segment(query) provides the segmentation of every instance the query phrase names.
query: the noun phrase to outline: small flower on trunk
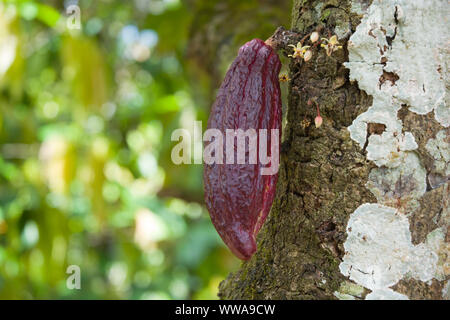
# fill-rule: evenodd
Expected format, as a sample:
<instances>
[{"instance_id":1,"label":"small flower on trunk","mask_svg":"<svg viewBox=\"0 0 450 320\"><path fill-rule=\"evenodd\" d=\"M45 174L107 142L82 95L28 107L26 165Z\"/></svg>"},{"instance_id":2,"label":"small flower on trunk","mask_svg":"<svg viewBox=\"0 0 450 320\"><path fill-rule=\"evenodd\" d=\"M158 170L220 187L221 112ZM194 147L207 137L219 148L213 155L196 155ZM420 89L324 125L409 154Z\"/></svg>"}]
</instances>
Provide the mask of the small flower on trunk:
<instances>
[{"instance_id":1,"label":"small flower on trunk","mask_svg":"<svg viewBox=\"0 0 450 320\"><path fill-rule=\"evenodd\" d=\"M339 43L336 35L333 35L330 39L322 38L321 40L326 43L321 43L321 47L325 48L326 52L328 56L331 56L331 54L339 49L343 48L342 47Z\"/></svg>"},{"instance_id":2,"label":"small flower on trunk","mask_svg":"<svg viewBox=\"0 0 450 320\"><path fill-rule=\"evenodd\" d=\"M288 75L286 74L281 74L279 77L279 81L282 82L288 82L290 80Z\"/></svg>"},{"instance_id":3,"label":"small flower on trunk","mask_svg":"<svg viewBox=\"0 0 450 320\"><path fill-rule=\"evenodd\" d=\"M306 53L308 48L310 48L310 46L302 46L301 42L298 42L296 46L294 45L290 45L288 46L293 47L294 52L292 55L288 55L288 57L296 58L300 58L303 59L305 54Z\"/></svg>"},{"instance_id":4,"label":"small flower on trunk","mask_svg":"<svg viewBox=\"0 0 450 320\"><path fill-rule=\"evenodd\" d=\"M305 118L300 122L302 123L300 123L303 128L305 128L309 126L311 122L309 119Z\"/></svg>"}]
</instances>

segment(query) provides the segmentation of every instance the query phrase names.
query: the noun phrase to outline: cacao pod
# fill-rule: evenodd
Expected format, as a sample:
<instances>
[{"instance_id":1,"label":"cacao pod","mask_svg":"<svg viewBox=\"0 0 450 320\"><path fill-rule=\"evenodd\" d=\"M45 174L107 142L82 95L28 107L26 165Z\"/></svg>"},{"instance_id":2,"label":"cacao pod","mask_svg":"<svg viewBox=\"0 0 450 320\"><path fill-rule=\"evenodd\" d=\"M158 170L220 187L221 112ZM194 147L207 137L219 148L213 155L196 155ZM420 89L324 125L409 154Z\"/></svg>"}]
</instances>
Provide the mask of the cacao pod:
<instances>
[{"instance_id":1,"label":"cacao pod","mask_svg":"<svg viewBox=\"0 0 450 320\"><path fill-rule=\"evenodd\" d=\"M261 161L261 134L258 139L258 161L254 164L249 163L249 154L251 150L245 149L245 164L213 163L204 165L205 202L214 226L225 243L238 258L245 260L249 259L256 250L256 236L264 222L270 210L274 197L278 174L279 154L278 149L281 141L281 95L278 75L281 67L281 63L277 54L271 47L261 40L255 38L240 48L238 55L230 67L219 90L208 121L208 129L218 129L225 137L227 129L242 130L254 129L260 133L262 128L267 130L266 146L269 154L276 156L276 173L269 175L261 175L261 169L274 163L263 165ZM234 145L233 150L235 158L239 156ZM275 137L271 135L272 129L279 134ZM226 147L224 142L223 149L226 153Z\"/></svg>"}]
</instances>

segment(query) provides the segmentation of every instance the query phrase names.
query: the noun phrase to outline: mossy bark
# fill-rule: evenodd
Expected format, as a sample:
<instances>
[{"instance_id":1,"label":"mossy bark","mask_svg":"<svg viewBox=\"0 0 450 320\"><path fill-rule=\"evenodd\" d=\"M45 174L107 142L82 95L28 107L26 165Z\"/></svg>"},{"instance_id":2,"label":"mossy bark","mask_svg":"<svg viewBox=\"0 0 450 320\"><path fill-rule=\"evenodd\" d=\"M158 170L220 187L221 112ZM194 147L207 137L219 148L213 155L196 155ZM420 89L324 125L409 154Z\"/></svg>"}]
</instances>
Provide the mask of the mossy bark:
<instances>
[{"instance_id":1,"label":"mossy bark","mask_svg":"<svg viewBox=\"0 0 450 320\"><path fill-rule=\"evenodd\" d=\"M366 111L372 103L372 98L359 89L356 83L350 83L348 70L342 64L349 59L345 43L362 18L352 11L350 1L324 1L294 0L292 19L292 31L299 33L299 39L320 27L322 36L329 38L338 29L343 31L340 37L344 49L334 52L329 58L323 49L315 48L313 58L307 62L291 60L289 93L283 137L277 194L271 212L258 236L258 251L249 261L243 262L239 270L231 274L219 286L219 297L223 299L336 299L335 292L342 291L343 284L350 284L348 279L340 273L339 268L344 252L343 244L346 238L346 227L350 214L363 203L377 203L376 197L365 187L370 171L375 165L366 159L366 152L350 138L347 128L358 115ZM434 298L440 296L442 285L402 281L403 292L413 291L415 286L420 287L422 293L421 298ZM320 128L315 128L316 107L310 100L317 101L324 121ZM421 232L430 232L433 226L427 227L420 223ZM359 0L359 5L363 8L370 5L369 1ZM364 298L368 290L361 287L360 298Z\"/></svg>"}]
</instances>

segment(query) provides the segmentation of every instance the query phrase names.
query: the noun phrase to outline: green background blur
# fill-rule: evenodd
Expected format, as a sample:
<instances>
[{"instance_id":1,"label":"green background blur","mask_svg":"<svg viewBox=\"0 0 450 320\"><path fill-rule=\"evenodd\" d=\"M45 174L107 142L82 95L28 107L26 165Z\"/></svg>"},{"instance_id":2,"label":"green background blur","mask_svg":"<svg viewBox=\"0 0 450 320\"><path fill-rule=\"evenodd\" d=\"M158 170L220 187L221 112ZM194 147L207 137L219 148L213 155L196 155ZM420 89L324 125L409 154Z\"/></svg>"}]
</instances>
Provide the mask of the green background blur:
<instances>
[{"instance_id":1,"label":"green background blur","mask_svg":"<svg viewBox=\"0 0 450 320\"><path fill-rule=\"evenodd\" d=\"M203 204L202 165L173 165L170 156L172 147L171 134L175 128L185 128L192 132L194 120L206 122L216 89L240 45L255 37L266 38L280 25L289 26L290 1L147 0L125 1L12 1L0 0L0 299L216 299L218 283L239 266L239 262L222 243L211 223ZM66 285L68 265L79 265L81 270L81 290L69 290ZM72 4L80 8L81 30L68 29L66 8Z\"/></svg>"}]
</instances>

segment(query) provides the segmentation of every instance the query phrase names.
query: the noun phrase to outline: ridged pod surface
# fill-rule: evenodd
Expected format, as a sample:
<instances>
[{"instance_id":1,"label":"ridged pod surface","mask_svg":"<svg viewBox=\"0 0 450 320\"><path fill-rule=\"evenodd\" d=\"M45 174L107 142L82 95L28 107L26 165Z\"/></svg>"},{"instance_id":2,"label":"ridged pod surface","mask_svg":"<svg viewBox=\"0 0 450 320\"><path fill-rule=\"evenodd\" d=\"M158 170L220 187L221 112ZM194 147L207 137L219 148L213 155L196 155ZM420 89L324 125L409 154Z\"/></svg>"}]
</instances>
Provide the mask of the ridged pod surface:
<instances>
[{"instance_id":1,"label":"ridged pod surface","mask_svg":"<svg viewBox=\"0 0 450 320\"><path fill-rule=\"evenodd\" d=\"M213 223L221 238L238 258L245 260L249 259L256 250L256 237L270 210L274 198L278 173L271 175L261 175L261 168L272 164L262 165L258 156L257 164L249 164L249 153L247 147L245 156L246 160L245 164L226 164L226 147L225 138L227 129L240 129L244 130L253 129L257 132L261 129L267 129L267 151L269 156L271 151L271 129L279 129L277 141L279 147L281 140L281 95L278 75L281 67L281 63L277 54L272 48L261 40L255 38L240 48L238 55L230 67L219 90L208 121L208 129L216 129L220 130L224 138L223 146L224 158L223 164L204 164L205 201ZM237 150L235 144L234 153L237 160Z\"/></svg>"}]
</instances>

